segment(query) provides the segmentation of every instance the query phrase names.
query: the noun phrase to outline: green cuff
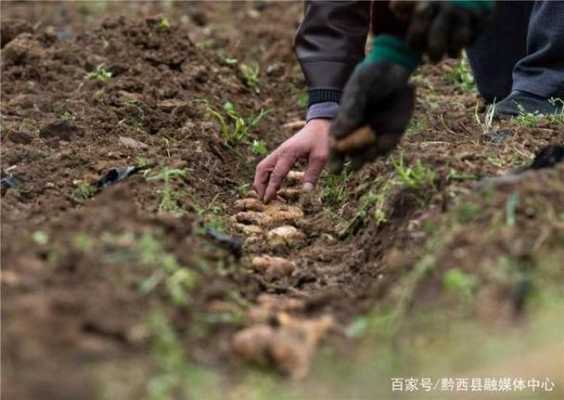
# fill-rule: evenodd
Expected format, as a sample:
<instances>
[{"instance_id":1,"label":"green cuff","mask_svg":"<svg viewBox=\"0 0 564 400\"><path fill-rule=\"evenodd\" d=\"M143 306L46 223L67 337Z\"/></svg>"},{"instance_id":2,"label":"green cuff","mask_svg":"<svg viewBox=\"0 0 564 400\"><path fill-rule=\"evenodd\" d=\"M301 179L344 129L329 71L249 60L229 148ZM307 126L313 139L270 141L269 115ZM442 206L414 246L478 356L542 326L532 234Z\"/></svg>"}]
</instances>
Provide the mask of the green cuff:
<instances>
[{"instance_id":1,"label":"green cuff","mask_svg":"<svg viewBox=\"0 0 564 400\"><path fill-rule=\"evenodd\" d=\"M485 11L487 12L493 10L494 0L449 0L451 4L460 7L465 8L469 10L476 11Z\"/></svg>"},{"instance_id":2,"label":"green cuff","mask_svg":"<svg viewBox=\"0 0 564 400\"><path fill-rule=\"evenodd\" d=\"M376 63L386 61L400 65L412 72L420 63L421 58L419 54L413 50L402 40L392 35L383 34L377 36L373 39L371 52L367 55L363 62L366 63Z\"/></svg>"}]
</instances>

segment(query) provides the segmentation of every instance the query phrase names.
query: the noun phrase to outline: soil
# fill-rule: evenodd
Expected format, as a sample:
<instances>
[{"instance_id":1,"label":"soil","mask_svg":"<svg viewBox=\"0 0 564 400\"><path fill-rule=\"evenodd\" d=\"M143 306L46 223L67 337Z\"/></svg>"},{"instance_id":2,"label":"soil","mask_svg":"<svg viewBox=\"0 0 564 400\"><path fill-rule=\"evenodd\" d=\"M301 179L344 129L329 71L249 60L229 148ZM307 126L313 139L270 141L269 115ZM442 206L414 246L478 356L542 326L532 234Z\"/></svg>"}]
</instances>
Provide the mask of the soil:
<instances>
[{"instance_id":1,"label":"soil","mask_svg":"<svg viewBox=\"0 0 564 400\"><path fill-rule=\"evenodd\" d=\"M282 372L298 378L306 374L321 336L340 343L350 321L382 304L395 304L396 289L427 252L428 226L443 224L461 204L483 201L477 181L526 165L543 145L564 143L564 130L560 122L544 122L533 127L508 121L486 129L476 124L478 97L450 79L454 62L424 67L415 79L419 91L416 120L392 158L413 166L418 161L434 170L435 177L423 187L392 186L384 202L385 222L359 215L369 190L382 191L395 174L391 159L378 161L341 180L347 200L334 202L326 190L285 203L300 208L306 216L290 222L304 234L301 242L272 248L264 237L244 242L242 258L236 237L245 240L231 219L239 213L234 201L248 196L254 168L260 157L252 153L249 143L260 139L272 150L295 130L283 125L304 118L299 101L305 86L291 49L293 31L301 17L301 3L179 3L164 9L152 3L133 8L131 4L111 5L100 16L61 4L23 6L2 4L2 20L1 157L2 177L14 177L16 185L2 190L2 348L4 359L2 394L11 399L97 399L102 383L116 377L129 387L126 398L144 397L143 382L162 366L151 355L157 328L146 321L161 313L170 322L191 362L212 367L230 377L236 376L242 359L231 343L244 332L268 331L270 341L258 356L255 348L241 355L255 361L278 364ZM441 301L441 274L453 266L487 276L474 266L505 253L523 260L557 247L562 228L532 209L543 205L562 216L563 167L528 172L512 183L496 185L488 205L492 211L470 221L473 230L457 230L434 255L439 268L416 285L411 301L425 305ZM482 287L485 300L476 305L477 317L487 322L514 321L523 310L511 282L500 283L493 278ZM220 111L230 101L243 117L271 109L243 143L227 143L211 110ZM524 199L514 212L528 216L502 236L489 241L479 235L515 191ZM268 278L251 264L256 255L278 256L291 261L293 268ZM140 165L145 169L101 191L92 189L109 170ZM229 59L261 65L258 91L246 84L242 71ZM168 269L190 271L177 298L171 280L161 274ZM161 174L166 170L184 171L165 184ZM163 207L165 192L172 193L171 206ZM499 307L509 310L501 316L487 311ZM164 23L158 12L168 14L171 23ZM283 353L275 353L281 343L288 346ZM324 321L321 334L315 321Z\"/></svg>"}]
</instances>

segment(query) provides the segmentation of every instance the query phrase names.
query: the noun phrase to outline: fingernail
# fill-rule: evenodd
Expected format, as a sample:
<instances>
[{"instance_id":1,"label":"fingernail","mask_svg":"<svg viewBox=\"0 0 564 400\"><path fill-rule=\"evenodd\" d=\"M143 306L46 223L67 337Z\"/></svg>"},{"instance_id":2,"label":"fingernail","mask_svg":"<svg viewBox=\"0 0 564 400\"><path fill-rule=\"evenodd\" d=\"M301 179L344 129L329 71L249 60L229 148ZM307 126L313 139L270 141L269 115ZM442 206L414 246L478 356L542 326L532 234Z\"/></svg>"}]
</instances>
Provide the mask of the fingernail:
<instances>
[{"instance_id":1,"label":"fingernail","mask_svg":"<svg viewBox=\"0 0 564 400\"><path fill-rule=\"evenodd\" d=\"M305 192L309 192L313 191L314 187L312 183L309 182L305 182L303 186L303 191Z\"/></svg>"}]
</instances>

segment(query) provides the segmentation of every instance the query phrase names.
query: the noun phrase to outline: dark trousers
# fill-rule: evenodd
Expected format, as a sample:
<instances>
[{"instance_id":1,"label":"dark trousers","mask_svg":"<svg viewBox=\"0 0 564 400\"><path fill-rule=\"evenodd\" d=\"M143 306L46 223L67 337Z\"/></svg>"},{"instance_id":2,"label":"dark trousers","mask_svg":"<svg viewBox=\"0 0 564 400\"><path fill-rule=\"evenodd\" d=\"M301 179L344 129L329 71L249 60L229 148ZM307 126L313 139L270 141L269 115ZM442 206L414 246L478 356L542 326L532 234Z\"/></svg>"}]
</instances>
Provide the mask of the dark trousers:
<instances>
[{"instance_id":1,"label":"dark trousers","mask_svg":"<svg viewBox=\"0 0 564 400\"><path fill-rule=\"evenodd\" d=\"M498 1L492 23L476 42L467 52L480 94L489 101L500 101L514 90L524 91L547 98L552 97L564 97L564 1Z\"/></svg>"}]
</instances>

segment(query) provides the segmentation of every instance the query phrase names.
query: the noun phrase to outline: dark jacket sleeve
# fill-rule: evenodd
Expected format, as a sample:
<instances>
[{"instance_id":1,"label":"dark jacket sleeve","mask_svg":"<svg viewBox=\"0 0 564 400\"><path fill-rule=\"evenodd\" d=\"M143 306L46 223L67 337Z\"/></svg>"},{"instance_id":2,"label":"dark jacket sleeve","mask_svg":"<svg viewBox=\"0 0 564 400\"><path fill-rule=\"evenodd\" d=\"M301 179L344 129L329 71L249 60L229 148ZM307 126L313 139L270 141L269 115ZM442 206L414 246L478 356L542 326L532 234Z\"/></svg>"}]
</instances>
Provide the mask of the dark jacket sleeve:
<instances>
[{"instance_id":1,"label":"dark jacket sleeve","mask_svg":"<svg viewBox=\"0 0 564 400\"><path fill-rule=\"evenodd\" d=\"M309 89L309 105L324 102L339 102L342 90L356 65L365 57L366 40L370 27L373 35L385 33L400 37L404 36L406 29L406 23L399 20L390 10L388 1L318 1L310 0L305 2L305 13L303 21L298 30L295 41L295 50Z\"/></svg>"},{"instance_id":2,"label":"dark jacket sleeve","mask_svg":"<svg viewBox=\"0 0 564 400\"><path fill-rule=\"evenodd\" d=\"M367 1L306 1L304 18L298 30L295 42L295 50L309 89L309 104L331 101L336 102L340 101L341 91L357 63L363 59L365 50L366 38L369 30L370 20L370 9L371 3Z\"/></svg>"}]
</instances>

